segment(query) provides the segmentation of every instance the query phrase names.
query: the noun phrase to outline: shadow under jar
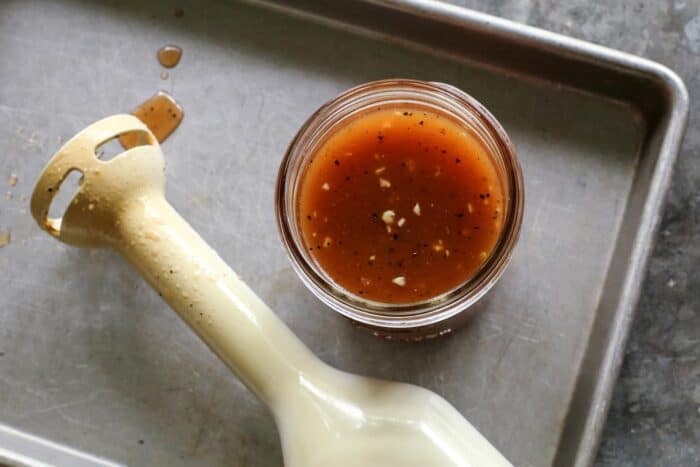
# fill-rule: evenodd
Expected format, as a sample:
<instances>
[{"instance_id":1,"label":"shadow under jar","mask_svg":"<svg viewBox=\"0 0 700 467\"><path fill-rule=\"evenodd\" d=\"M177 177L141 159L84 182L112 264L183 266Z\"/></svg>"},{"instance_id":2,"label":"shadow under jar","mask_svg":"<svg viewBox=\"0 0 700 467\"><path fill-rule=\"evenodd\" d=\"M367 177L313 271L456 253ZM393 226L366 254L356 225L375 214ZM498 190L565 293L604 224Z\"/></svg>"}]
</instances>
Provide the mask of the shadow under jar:
<instances>
[{"instance_id":1,"label":"shadow under jar","mask_svg":"<svg viewBox=\"0 0 700 467\"><path fill-rule=\"evenodd\" d=\"M386 80L367 83L344 92L320 108L307 120L291 143L281 165L277 181L276 208L278 226L293 267L307 287L327 305L360 326L386 338L417 340L447 334L470 315L467 311L498 281L506 266L519 236L524 204L524 191L521 171L513 146L500 124L479 102L459 89L446 84L408 80Z\"/></svg>"}]
</instances>

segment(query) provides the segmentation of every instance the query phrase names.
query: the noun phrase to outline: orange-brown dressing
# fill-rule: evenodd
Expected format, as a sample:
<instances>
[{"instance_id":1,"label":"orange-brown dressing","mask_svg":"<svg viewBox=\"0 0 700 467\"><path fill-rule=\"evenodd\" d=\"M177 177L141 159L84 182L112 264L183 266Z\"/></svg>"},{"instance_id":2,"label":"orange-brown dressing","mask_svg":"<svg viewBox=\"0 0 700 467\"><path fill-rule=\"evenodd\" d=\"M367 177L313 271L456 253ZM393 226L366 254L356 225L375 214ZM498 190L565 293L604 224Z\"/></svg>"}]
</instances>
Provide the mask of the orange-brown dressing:
<instances>
[{"instance_id":1,"label":"orange-brown dressing","mask_svg":"<svg viewBox=\"0 0 700 467\"><path fill-rule=\"evenodd\" d=\"M180 47L173 45L167 45L160 48L157 53L157 57L160 64L164 67L168 68L172 68L176 66L179 62L181 58L182 54L182 50Z\"/></svg>"},{"instance_id":2,"label":"orange-brown dressing","mask_svg":"<svg viewBox=\"0 0 700 467\"><path fill-rule=\"evenodd\" d=\"M180 124L184 116L184 112L181 106L177 103L173 97L162 91L157 93L152 97L141 104L137 108L133 110L132 114L139 118L151 131L160 144L171 135ZM119 138L121 145L126 149L139 145L138 137L138 133L128 133L123 135Z\"/></svg>"},{"instance_id":3,"label":"orange-brown dressing","mask_svg":"<svg viewBox=\"0 0 700 467\"><path fill-rule=\"evenodd\" d=\"M302 176L297 216L305 246L319 266L336 282L350 292L364 298L389 303L408 303L424 300L448 291L471 278L490 255L501 233L503 218L503 191L492 157L475 137L449 118L423 109L401 107L380 109L356 118L332 135L312 157Z\"/></svg>"}]
</instances>

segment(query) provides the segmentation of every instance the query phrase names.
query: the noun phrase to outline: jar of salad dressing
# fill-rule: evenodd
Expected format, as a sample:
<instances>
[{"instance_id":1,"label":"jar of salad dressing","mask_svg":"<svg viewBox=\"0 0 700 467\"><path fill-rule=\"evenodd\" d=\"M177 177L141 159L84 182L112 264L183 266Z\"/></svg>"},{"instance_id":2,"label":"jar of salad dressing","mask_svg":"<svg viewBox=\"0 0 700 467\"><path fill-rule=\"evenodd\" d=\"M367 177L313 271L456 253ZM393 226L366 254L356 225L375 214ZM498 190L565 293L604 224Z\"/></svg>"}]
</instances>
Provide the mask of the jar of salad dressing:
<instances>
[{"instance_id":1,"label":"jar of salad dressing","mask_svg":"<svg viewBox=\"0 0 700 467\"><path fill-rule=\"evenodd\" d=\"M293 140L283 160L277 181L276 206L279 230L293 266L308 288L327 305L356 323L388 338L420 339L445 334L470 315L466 311L494 285L504 271L519 235L523 212L524 192L521 170L511 142L498 121L475 99L450 85L409 80L386 80L367 83L349 90L331 100L310 117Z\"/></svg>"}]
</instances>

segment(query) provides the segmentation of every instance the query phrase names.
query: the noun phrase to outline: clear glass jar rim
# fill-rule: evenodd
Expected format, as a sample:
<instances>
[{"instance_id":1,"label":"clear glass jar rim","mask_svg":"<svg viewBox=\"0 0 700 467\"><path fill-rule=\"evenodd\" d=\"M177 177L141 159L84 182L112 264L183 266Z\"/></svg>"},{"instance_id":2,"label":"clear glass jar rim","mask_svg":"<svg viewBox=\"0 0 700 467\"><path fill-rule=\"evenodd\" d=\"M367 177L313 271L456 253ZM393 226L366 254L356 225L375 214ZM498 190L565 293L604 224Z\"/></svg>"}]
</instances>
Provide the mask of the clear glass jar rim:
<instances>
[{"instance_id":1,"label":"clear glass jar rim","mask_svg":"<svg viewBox=\"0 0 700 467\"><path fill-rule=\"evenodd\" d=\"M293 267L303 282L322 302L351 320L369 327L387 330L403 330L436 325L464 312L479 300L499 279L508 263L520 232L524 208L524 188L521 169L513 146L505 131L493 115L478 101L460 89L447 84L405 79L390 79L365 83L345 91L323 105L306 121L290 144L281 163L278 175L275 198L277 226ZM408 95L421 102L429 102L444 112L462 111L461 117L468 117L479 124L495 142L504 164L505 181L508 185L509 203L500 237L490 256L475 275L451 290L425 301L406 304L390 304L358 299L322 275L295 233L292 223L296 222L295 206L290 204L291 191L296 188L290 181L297 159L309 156L301 151L306 144L326 123L326 135L334 126L333 119L341 117L355 106L374 98L395 98ZM382 100L369 102L371 106L382 104Z\"/></svg>"}]
</instances>

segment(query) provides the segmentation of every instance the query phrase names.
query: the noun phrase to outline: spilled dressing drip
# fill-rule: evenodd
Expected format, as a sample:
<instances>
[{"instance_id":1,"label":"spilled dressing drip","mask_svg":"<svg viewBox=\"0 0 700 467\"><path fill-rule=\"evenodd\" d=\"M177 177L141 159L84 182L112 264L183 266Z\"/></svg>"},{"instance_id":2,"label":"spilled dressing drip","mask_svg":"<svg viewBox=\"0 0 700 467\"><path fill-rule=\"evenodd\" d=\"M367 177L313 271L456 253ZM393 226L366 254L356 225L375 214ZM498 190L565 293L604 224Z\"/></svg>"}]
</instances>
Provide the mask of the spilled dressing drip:
<instances>
[{"instance_id":1,"label":"spilled dressing drip","mask_svg":"<svg viewBox=\"0 0 700 467\"><path fill-rule=\"evenodd\" d=\"M181 58L182 54L182 50L180 47L173 45L167 45L160 48L157 53L157 57L160 64L164 67L168 68L172 68L176 66L179 62Z\"/></svg>"},{"instance_id":2,"label":"spilled dressing drip","mask_svg":"<svg viewBox=\"0 0 700 467\"><path fill-rule=\"evenodd\" d=\"M9 231L3 231L1 232L0 233L0 248L4 247L10 243L11 236Z\"/></svg>"},{"instance_id":3,"label":"spilled dressing drip","mask_svg":"<svg viewBox=\"0 0 700 467\"><path fill-rule=\"evenodd\" d=\"M142 103L135 109L131 113L141 120L151 131L159 143L165 141L179 126L184 116L184 110L173 97L164 91L159 91L149 99ZM180 47L173 45L167 45L160 48L157 52L157 59L164 68L174 68L179 62L183 52ZM135 132L121 135L118 140L126 150L142 143L139 134ZM169 76L168 71L163 70L160 75L161 79L166 80Z\"/></svg>"},{"instance_id":4,"label":"spilled dressing drip","mask_svg":"<svg viewBox=\"0 0 700 467\"><path fill-rule=\"evenodd\" d=\"M131 113L141 120L151 131L159 143L165 141L175 130L180 124L184 116L184 112L182 108L172 96L162 91L160 91L152 97L141 104L135 109ZM120 136L119 140L122 146L126 149L139 145L138 137L138 133L128 133Z\"/></svg>"}]
</instances>

